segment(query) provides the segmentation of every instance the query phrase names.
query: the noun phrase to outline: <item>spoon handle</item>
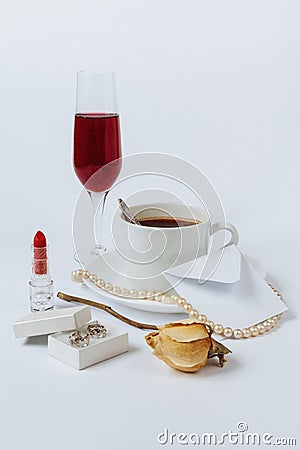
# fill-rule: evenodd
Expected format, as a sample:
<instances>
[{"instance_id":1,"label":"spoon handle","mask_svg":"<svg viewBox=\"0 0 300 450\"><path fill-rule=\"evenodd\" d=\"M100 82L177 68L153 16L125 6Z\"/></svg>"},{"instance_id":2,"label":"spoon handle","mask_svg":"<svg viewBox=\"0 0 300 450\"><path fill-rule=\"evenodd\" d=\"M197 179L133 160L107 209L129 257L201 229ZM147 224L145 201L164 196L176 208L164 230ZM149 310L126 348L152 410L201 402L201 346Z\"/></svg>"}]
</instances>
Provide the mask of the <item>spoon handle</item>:
<instances>
[{"instance_id":1,"label":"spoon handle","mask_svg":"<svg viewBox=\"0 0 300 450\"><path fill-rule=\"evenodd\" d=\"M132 224L140 225L140 223L134 216L130 210L127 204L120 198L118 199L120 207L125 218L129 223L134 223Z\"/></svg>"}]
</instances>

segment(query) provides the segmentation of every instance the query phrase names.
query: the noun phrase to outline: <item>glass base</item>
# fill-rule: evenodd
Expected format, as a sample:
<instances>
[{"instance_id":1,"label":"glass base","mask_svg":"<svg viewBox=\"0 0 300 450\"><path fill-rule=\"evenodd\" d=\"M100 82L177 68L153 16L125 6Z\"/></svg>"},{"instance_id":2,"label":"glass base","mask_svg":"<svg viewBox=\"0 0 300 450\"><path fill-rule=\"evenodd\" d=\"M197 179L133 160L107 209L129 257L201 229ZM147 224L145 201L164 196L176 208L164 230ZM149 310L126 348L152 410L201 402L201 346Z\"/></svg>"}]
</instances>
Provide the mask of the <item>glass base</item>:
<instances>
[{"instance_id":1,"label":"glass base","mask_svg":"<svg viewBox=\"0 0 300 450\"><path fill-rule=\"evenodd\" d=\"M40 312L52 310L54 309L54 305L49 306L41 305L34 305L36 306L31 306L30 310L32 311L30 312Z\"/></svg>"},{"instance_id":2,"label":"glass base","mask_svg":"<svg viewBox=\"0 0 300 450\"><path fill-rule=\"evenodd\" d=\"M54 308L53 287L53 280L50 279L48 280L44 278L48 276L40 276L40 278L34 279L29 282L30 296L30 308L32 312L41 311L45 311L50 310Z\"/></svg>"},{"instance_id":3,"label":"glass base","mask_svg":"<svg viewBox=\"0 0 300 450\"><path fill-rule=\"evenodd\" d=\"M74 260L80 264L84 266L86 263L98 256L106 251L106 249L104 245L98 244L91 250L84 249L80 249L76 252L74 254Z\"/></svg>"}]
</instances>

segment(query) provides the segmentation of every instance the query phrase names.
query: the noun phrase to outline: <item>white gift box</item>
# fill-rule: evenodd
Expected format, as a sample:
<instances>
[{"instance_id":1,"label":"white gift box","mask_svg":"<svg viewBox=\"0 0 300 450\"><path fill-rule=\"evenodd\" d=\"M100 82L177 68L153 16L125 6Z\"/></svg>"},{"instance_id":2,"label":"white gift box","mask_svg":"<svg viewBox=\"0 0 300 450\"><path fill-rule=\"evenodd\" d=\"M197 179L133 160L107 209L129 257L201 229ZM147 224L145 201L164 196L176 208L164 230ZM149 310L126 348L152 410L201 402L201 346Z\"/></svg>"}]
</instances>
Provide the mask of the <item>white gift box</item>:
<instances>
[{"instance_id":1,"label":"white gift box","mask_svg":"<svg viewBox=\"0 0 300 450\"><path fill-rule=\"evenodd\" d=\"M79 370L80 370L128 351L128 333L120 331L116 328L110 325L105 327L107 328L107 335L103 338L91 338L88 346L80 348L72 346L69 342L70 333L62 332L51 335L48 338L48 351L49 355Z\"/></svg>"},{"instance_id":2,"label":"white gift box","mask_svg":"<svg viewBox=\"0 0 300 450\"><path fill-rule=\"evenodd\" d=\"M31 313L13 323L13 329L16 338L44 335L55 333L61 331L72 330L80 328L87 322L91 320L91 314L90 307L86 306L82 306L78 307L71 307Z\"/></svg>"}]
</instances>

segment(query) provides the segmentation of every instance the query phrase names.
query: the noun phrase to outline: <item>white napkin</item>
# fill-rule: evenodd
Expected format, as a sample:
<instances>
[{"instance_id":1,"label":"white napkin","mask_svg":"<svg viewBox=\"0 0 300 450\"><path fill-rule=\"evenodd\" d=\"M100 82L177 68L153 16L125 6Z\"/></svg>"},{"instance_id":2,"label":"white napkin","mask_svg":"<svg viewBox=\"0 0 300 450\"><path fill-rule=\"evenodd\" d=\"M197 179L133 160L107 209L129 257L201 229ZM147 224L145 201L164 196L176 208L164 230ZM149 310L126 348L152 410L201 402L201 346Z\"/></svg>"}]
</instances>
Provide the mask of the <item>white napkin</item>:
<instances>
[{"instance_id":1,"label":"white napkin","mask_svg":"<svg viewBox=\"0 0 300 450\"><path fill-rule=\"evenodd\" d=\"M180 281L180 278L165 272L164 275L167 279L175 288L178 294L183 297L197 309L200 314L205 314L209 320L212 320L215 324L219 323L225 326L242 329L256 324L274 315L278 314L287 310L287 307L272 290L267 283L248 260L241 254L241 275L240 280L234 283L218 283L211 281L201 284L194 278L186 278Z\"/></svg>"},{"instance_id":2,"label":"white napkin","mask_svg":"<svg viewBox=\"0 0 300 450\"><path fill-rule=\"evenodd\" d=\"M214 254L214 261L220 261L216 269L209 279L213 281L225 283L232 283L236 282L240 279L241 261L241 253L235 245L233 245L217 250ZM185 277L199 280L201 274L207 260L207 255L197 258L195 262L190 261L173 267L167 270L164 274L169 274L178 277Z\"/></svg>"}]
</instances>

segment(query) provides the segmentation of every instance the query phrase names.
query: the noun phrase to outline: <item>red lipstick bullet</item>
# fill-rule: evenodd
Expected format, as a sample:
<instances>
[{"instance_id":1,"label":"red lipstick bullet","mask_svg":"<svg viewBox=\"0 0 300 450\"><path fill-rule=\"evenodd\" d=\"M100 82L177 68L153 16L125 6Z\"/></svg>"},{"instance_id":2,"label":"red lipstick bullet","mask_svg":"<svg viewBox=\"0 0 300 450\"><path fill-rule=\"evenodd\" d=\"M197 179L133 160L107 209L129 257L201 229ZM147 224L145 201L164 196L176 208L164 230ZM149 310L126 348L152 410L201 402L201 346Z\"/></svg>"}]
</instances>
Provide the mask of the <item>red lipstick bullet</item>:
<instances>
[{"instance_id":1,"label":"red lipstick bullet","mask_svg":"<svg viewBox=\"0 0 300 450\"><path fill-rule=\"evenodd\" d=\"M33 253L32 266L32 275L29 283L30 289L30 303L31 311L43 311L53 309L54 305L53 294L53 280L52 280L49 272L48 253L48 248L46 238L42 231L37 231L34 237L32 248Z\"/></svg>"}]
</instances>

